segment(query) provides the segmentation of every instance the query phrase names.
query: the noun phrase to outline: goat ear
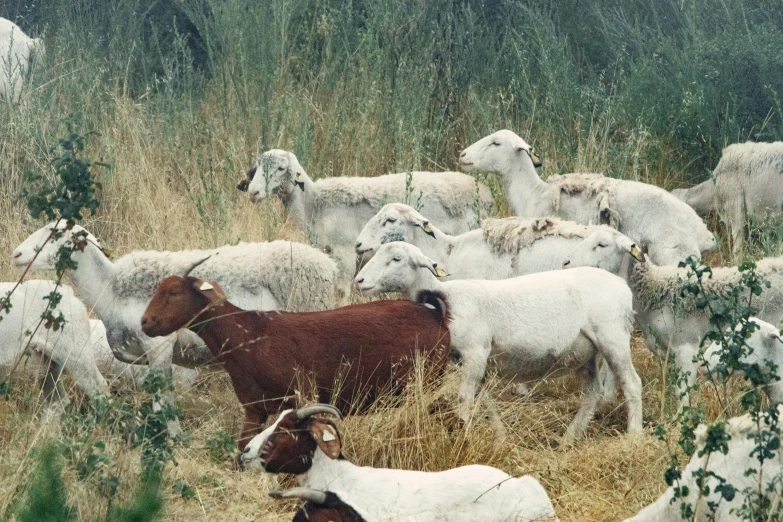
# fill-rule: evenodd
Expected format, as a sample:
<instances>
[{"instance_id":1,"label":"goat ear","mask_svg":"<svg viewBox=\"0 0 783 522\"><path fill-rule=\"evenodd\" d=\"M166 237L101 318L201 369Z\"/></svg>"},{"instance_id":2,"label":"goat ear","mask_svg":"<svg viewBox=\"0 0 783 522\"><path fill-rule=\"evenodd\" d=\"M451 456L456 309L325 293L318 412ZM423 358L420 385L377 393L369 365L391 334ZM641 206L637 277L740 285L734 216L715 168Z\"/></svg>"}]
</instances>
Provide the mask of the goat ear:
<instances>
[{"instance_id":1,"label":"goat ear","mask_svg":"<svg viewBox=\"0 0 783 522\"><path fill-rule=\"evenodd\" d=\"M337 459L341 453L341 442L339 433L335 426L329 422L314 418L310 422L310 429L311 433L322 452L332 459Z\"/></svg>"},{"instance_id":2,"label":"goat ear","mask_svg":"<svg viewBox=\"0 0 783 522\"><path fill-rule=\"evenodd\" d=\"M215 281L209 282L200 279L194 278L193 287L212 302L225 300L226 298L225 294L220 286Z\"/></svg>"}]
</instances>

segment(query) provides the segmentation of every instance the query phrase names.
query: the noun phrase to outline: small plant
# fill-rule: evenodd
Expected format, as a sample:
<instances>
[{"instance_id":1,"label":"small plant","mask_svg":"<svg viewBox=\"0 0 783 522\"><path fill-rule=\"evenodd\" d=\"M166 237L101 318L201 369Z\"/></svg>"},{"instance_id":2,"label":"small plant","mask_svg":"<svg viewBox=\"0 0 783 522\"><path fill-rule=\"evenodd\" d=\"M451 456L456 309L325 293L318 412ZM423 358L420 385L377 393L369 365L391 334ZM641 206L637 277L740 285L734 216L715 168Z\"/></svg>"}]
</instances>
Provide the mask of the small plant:
<instances>
[{"instance_id":1,"label":"small plant","mask_svg":"<svg viewBox=\"0 0 783 522\"><path fill-rule=\"evenodd\" d=\"M222 429L212 438L206 440L205 445L208 451L209 455L211 461L217 464L231 460L238 454L238 447L235 439L227 430Z\"/></svg>"},{"instance_id":2,"label":"small plant","mask_svg":"<svg viewBox=\"0 0 783 522\"><path fill-rule=\"evenodd\" d=\"M66 487L63 479L59 453L55 445L49 444L39 449L35 454L36 468L29 486L29 497L27 503L18 510L16 517L21 522L64 522L76 519L76 514L73 508L68 504Z\"/></svg>"}]
</instances>

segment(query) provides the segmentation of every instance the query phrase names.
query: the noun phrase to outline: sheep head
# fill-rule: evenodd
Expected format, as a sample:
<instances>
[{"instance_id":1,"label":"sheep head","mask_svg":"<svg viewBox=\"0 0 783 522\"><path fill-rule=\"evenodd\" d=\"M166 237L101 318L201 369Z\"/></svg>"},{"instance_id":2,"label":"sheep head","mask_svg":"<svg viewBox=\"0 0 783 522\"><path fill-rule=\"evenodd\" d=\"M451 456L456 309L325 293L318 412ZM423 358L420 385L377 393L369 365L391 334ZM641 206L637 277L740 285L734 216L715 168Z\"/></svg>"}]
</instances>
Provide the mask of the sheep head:
<instances>
[{"instance_id":1,"label":"sheep head","mask_svg":"<svg viewBox=\"0 0 783 522\"><path fill-rule=\"evenodd\" d=\"M306 174L294 154L290 152L278 149L273 149L262 154L257 163L253 177L246 186L248 196L254 203L269 197L279 196L284 200L291 196L294 189L304 190L304 183L302 179Z\"/></svg>"},{"instance_id":2,"label":"sheep head","mask_svg":"<svg viewBox=\"0 0 783 522\"><path fill-rule=\"evenodd\" d=\"M512 131L504 129L496 132L472 144L461 152L459 162L462 170L468 172L475 170L497 173L501 174L513 171L521 165L536 168L541 166L541 162L531 146L527 142Z\"/></svg>"},{"instance_id":3,"label":"sheep head","mask_svg":"<svg viewBox=\"0 0 783 522\"><path fill-rule=\"evenodd\" d=\"M381 246L375 255L362 269L354 280L354 285L361 294L372 295L383 292L406 292L412 288L419 288L417 283L423 274L422 269L426 270L436 277L447 277L448 273L435 262L423 254L420 249L413 245L402 242L392 242Z\"/></svg>"},{"instance_id":4,"label":"sheep head","mask_svg":"<svg viewBox=\"0 0 783 522\"><path fill-rule=\"evenodd\" d=\"M190 276L169 276L159 284L141 319L142 332L151 337L167 335L197 320L201 313L226 301L224 292L216 282L209 282Z\"/></svg>"},{"instance_id":5,"label":"sheep head","mask_svg":"<svg viewBox=\"0 0 783 522\"><path fill-rule=\"evenodd\" d=\"M13 251L13 264L20 268L25 268L29 265L32 269L45 270L52 270L56 268L59 248L63 246L71 248L75 251L83 251L91 243L103 252L107 254L96 237L91 234L85 229L78 225L69 226L66 221L62 220L58 222L52 222L33 233Z\"/></svg>"},{"instance_id":6,"label":"sheep head","mask_svg":"<svg viewBox=\"0 0 783 522\"><path fill-rule=\"evenodd\" d=\"M334 406L321 404L294 410L287 410L282 412L273 424L251 440L240 457L240 462L247 466L258 467L270 473L281 473L302 474L310 469L315 452L319 448L328 458L335 459L340 457L342 448L340 434L334 422L329 416L341 419L341 413Z\"/></svg>"},{"instance_id":7,"label":"sheep head","mask_svg":"<svg viewBox=\"0 0 783 522\"><path fill-rule=\"evenodd\" d=\"M603 228L594 232L577 245L569 254L563 264L563 268L572 268L589 266L603 269L618 275L627 261L629 256L637 262L645 262L645 257L635 243L630 238L615 230L608 227Z\"/></svg>"},{"instance_id":8,"label":"sheep head","mask_svg":"<svg viewBox=\"0 0 783 522\"><path fill-rule=\"evenodd\" d=\"M416 244L416 235L419 231L435 239L435 234L428 220L413 208L401 203L391 203L386 205L366 224L357 238L355 248L357 255L364 256L364 261L369 260L382 245L395 241L399 241Z\"/></svg>"}]
</instances>

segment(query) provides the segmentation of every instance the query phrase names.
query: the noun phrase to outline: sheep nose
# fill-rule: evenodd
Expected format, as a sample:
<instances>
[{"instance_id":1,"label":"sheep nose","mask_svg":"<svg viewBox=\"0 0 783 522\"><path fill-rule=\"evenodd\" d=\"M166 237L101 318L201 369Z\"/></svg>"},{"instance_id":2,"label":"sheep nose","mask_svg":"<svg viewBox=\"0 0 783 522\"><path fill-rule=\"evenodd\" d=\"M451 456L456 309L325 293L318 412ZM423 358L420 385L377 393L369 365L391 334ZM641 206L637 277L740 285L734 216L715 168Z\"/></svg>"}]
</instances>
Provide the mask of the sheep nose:
<instances>
[{"instance_id":1,"label":"sheep nose","mask_svg":"<svg viewBox=\"0 0 783 522\"><path fill-rule=\"evenodd\" d=\"M22 253L21 251L18 251L14 253L14 259L21 257Z\"/></svg>"},{"instance_id":2,"label":"sheep nose","mask_svg":"<svg viewBox=\"0 0 783 522\"><path fill-rule=\"evenodd\" d=\"M357 249L359 249L361 247L362 243L360 242L356 242L355 247Z\"/></svg>"},{"instance_id":3,"label":"sheep nose","mask_svg":"<svg viewBox=\"0 0 783 522\"><path fill-rule=\"evenodd\" d=\"M354 279L354 283L357 285L361 284L364 280L363 276L362 278L357 277L357 278Z\"/></svg>"},{"instance_id":4,"label":"sheep nose","mask_svg":"<svg viewBox=\"0 0 783 522\"><path fill-rule=\"evenodd\" d=\"M565 260L562 264L562 268L564 269L568 267L570 264L571 263L570 260Z\"/></svg>"},{"instance_id":5,"label":"sheep nose","mask_svg":"<svg viewBox=\"0 0 783 522\"><path fill-rule=\"evenodd\" d=\"M463 157L467 154L466 153L463 149L463 151L461 151L460 156L460 158L465 158Z\"/></svg>"}]
</instances>

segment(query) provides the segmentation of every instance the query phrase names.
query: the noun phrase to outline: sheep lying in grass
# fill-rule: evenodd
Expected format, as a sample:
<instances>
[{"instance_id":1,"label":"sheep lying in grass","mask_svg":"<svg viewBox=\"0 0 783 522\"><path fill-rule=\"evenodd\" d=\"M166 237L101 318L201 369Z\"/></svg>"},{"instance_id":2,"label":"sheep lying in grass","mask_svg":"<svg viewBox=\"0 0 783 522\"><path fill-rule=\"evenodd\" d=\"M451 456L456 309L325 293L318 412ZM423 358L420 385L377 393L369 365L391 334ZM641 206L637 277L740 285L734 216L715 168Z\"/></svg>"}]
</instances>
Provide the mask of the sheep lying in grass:
<instances>
[{"instance_id":1,"label":"sheep lying in grass","mask_svg":"<svg viewBox=\"0 0 783 522\"><path fill-rule=\"evenodd\" d=\"M602 268L625 279L633 292L636 320L644 334L647 345L653 352L664 358L671 352L676 365L688 378L679 383L682 406L689 402L684 387L692 385L696 377L697 364L693 360L697 355L700 344L704 336L711 328L707 313L696 309L694 298L681 298L680 291L684 281L688 280L687 269L668 266L662 267L646 260L632 240L618 231L606 228L593 233L571 252L564 263L564 268L589 267ZM758 317L777 324L783 315L783 258L769 258L758 262L756 273L771 282L771 288L765 289L761 296L754 299L754 305L759 308ZM712 278L705 277L703 281L706 291L723 294L730 283L736 283L741 275L736 267L714 268Z\"/></svg>"},{"instance_id":2,"label":"sheep lying in grass","mask_svg":"<svg viewBox=\"0 0 783 522\"><path fill-rule=\"evenodd\" d=\"M755 323L758 328L744 341L751 351L739 359L742 364L758 364L766 375L779 377L783 371L783 339L779 330L771 324L758 318L750 318L750 322ZM715 368L721 361L721 356L724 351L722 343L714 342L705 351L703 355L704 364L698 370L705 373ZM783 403L783 382L774 378L764 385L764 391L773 403Z\"/></svg>"},{"instance_id":3,"label":"sheep lying in grass","mask_svg":"<svg viewBox=\"0 0 783 522\"><path fill-rule=\"evenodd\" d=\"M481 228L455 236L447 235L410 206L400 203L391 203L384 206L365 226L355 242L356 253L365 261L369 260L382 245L394 241L402 241L415 245L427 256L449 270L449 279L502 279L560 268L565 257L578 243L599 227L586 226L553 218L526 219L513 217L502 219L489 218L483 221Z\"/></svg>"},{"instance_id":4,"label":"sheep lying in grass","mask_svg":"<svg viewBox=\"0 0 783 522\"><path fill-rule=\"evenodd\" d=\"M196 269L195 274L220 283L230 298L244 308L265 310L290 309L298 311L323 310L332 307L335 292L336 266L325 254L306 245L284 241L265 243L244 243L234 246L224 246L211 251L193 250L178 252L139 251L126 255L112 264L94 236L78 225L68 230L64 221L56 225L60 238L49 240L55 226L50 224L33 233L14 251L13 260L17 266L43 270L55 269L58 249L63 246L73 249L72 258L78 265L76 270L67 270L76 289L85 302L102 320L106 328L108 342L116 356L122 361L146 363L170 375L172 360L178 364L190 367L208 364L212 359L212 353L194 333L184 331L176 335L153 339L141 332L140 320L158 284L167 276L184 272L196 262L211 254L211 258ZM173 402L173 396L167 393L164 399Z\"/></svg>"},{"instance_id":5,"label":"sheep lying in grass","mask_svg":"<svg viewBox=\"0 0 783 522\"><path fill-rule=\"evenodd\" d=\"M583 379L584 396L580 410L566 432L565 441L569 442L583 433L593 416L601 394L597 366L603 357L621 384L627 403L629 433L642 430L641 382L631 361L630 340L633 318L631 291L621 279L604 271L588 268L577 272L550 271L500 281L472 280L438 281L437 276L446 273L414 246L403 242L393 242L382 246L355 278L356 287L364 294L398 291L410 298L418 298L427 293L436 294L447 304L451 312L449 326L452 348L462 362L462 380L459 392L461 418L466 422L470 420L475 395L484 376L490 355L495 359L501 375L524 381L574 371Z\"/></svg>"},{"instance_id":6,"label":"sheep lying in grass","mask_svg":"<svg viewBox=\"0 0 783 522\"><path fill-rule=\"evenodd\" d=\"M703 217L707 216L714 207L715 180L711 178L695 186L685 189L675 189L671 191L671 194L691 206L698 215Z\"/></svg>"},{"instance_id":7,"label":"sheep lying in grass","mask_svg":"<svg viewBox=\"0 0 783 522\"><path fill-rule=\"evenodd\" d=\"M674 485L681 488L686 487L689 492L685 498L674 500L674 486L670 487L653 503L625 522L732 522L739 520L780 520L781 487L783 480L783 461L779 447L761 463L758 459L757 444L755 440L759 435L759 427L769 435L770 425L779 426L778 421L770 422L770 417L766 414L758 425L748 414L728 420L723 429L730 435L725 454L720 451L702 454L710 434L707 425L701 425L696 429L695 452L689 463L682 471L682 478ZM771 507L769 517L747 519L738 513L750 495L752 504L758 502L760 492ZM721 481L710 473L722 478L734 488L734 495L729 501L722 494ZM681 508L682 503L691 504L693 517L683 518ZM700 495L699 478L706 471L704 486L709 493ZM783 406L778 406L776 418L783 418Z\"/></svg>"},{"instance_id":8,"label":"sheep lying in grass","mask_svg":"<svg viewBox=\"0 0 783 522\"><path fill-rule=\"evenodd\" d=\"M472 465L436 472L430 472L356 466L342 456L341 436L332 417L341 418L338 410L328 405L314 405L295 410L284 410L272 425L254 438L240 457L246 465L260 468L270 473L288 473L297 475L300 485L330 493L332 504L340 508L340 516L361 518L341 518L346 522L363 521L468 522L557 521L556 515L549 496L539 482L531 476L513 477L495 467Z\"/></svg>"},{"instance_id":9,"label":"sheep lying in grass","mask_svg":"<svg viewBox=\"0 0 783 522\"><path fill-rule=\"evenodd\" d=\"M40 38L29 38L16 24L0 16L0 98L14 101L18 100L22 90L22 85L30 65L31 51L41 55L44 51L43 42Z\"/></svg>"},{"instance_id":10,"label":"sheep lying in grass","mask_svg":"<svg viewBox=\"0 0 783 522\"><path fill-rule=\"evenodd\" d=\"M750 218L762 222L768 213L777 216L781 215L783 200L783 142L765 143L746 142L730 145L724 149L720 160L714 171L715 183L714 204L731 233L734 251L738 252L744 247L747 224Z\"/></svg>"},{"instance_id":11,"label":"sheep lying in grass","mask_svg":"<svg viewBox=\"0 0 783 522\"><path fill-rule=\"evenodd\" d=\"M45 416L58 416L70 402L60 378L63 372L70 376L79 387L92 399L108 395L109 390L106 382L98 370L91 347L89 317L85 307L67 286L57 286L53 281L31 280L23 283L11 294L8 313L0 310L0 362L4 380L6 372L26 353L44 372L44 393L47 404ZM55 318L61 315L65 320L64 325L56 330L39 324L50 303L46 297L55 291L61 295L61 300L50 311ZM5 301L6 296L17 283L0 283L0 300ZM29 343L30 351L24 352Z\"/></svg>"},{"instance_id":12,"label":"sheep lying in grass","mask_svg":"<svg viewBox=\"0 0 783 522\"><path fill-rule=\"evenodd\" d=\"M143 365L129 364L116 358L107 340L105 327L102 321L90 318L90 344L96 362L101 373L113 384L115 383L136 388L140 386L149 372L148 366ZM173 382L176 387L182 389L188 389L195 385L199 375L199 369L189 368L173 364L172 369Z\"/></svg>"},{"instance_id":13,"label":"sheep lying in grass","mask_svg":"<svg viewBox=\"0 0 783 522\"><path fill-rule=\"evenodd\" d=\"M583 224L607 224L635 239L640 247L649 254L654 263L661 265L675 264L690 256L700 257L702 251L710 250L715 247L714 237L707 229L704 223L689 206L659 187L639 182L607 178L600 174L573 174L552 177L546 182L542 181L535 172L536 158L529 145L512 131L501 130L478 141L464 150L460 157L460 164L465 171L480 170L492 172L501 175L509 202L516 215L523 217L556 216Z\"/></svg>"},{"instance_id":14,"label":"sheep lying in grass","mask_svg":"<svg viewBox=\"0 0 783 522\"><path fill-rule=\"evenodd\" d=\"M365 224L387 202L415 200L426 215L435 220L448 233L462 233L474 228L490 211L493 199L489 189L469 175L452 172L431 173L419 172L392 174L375 177L341 177L325 178L314 181L308 176L293 153L276 149L261 154L255 169L247 173L252 179L247 186L248 197L255 202L275 196L280 198L297 224L307 232L312 242L330 254L338 264L346 290L356 270L355 240Z\"/></svg>"}]
</instances>

